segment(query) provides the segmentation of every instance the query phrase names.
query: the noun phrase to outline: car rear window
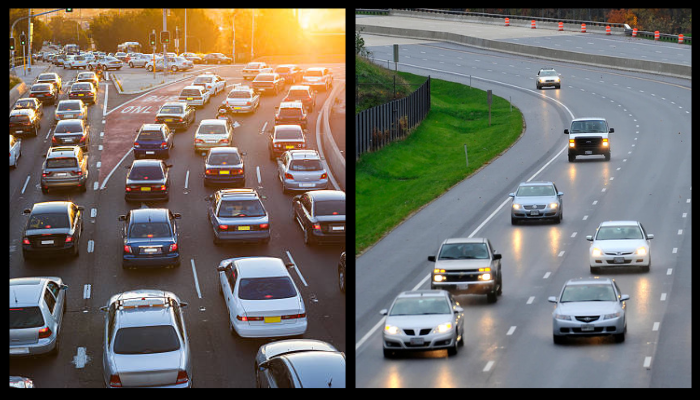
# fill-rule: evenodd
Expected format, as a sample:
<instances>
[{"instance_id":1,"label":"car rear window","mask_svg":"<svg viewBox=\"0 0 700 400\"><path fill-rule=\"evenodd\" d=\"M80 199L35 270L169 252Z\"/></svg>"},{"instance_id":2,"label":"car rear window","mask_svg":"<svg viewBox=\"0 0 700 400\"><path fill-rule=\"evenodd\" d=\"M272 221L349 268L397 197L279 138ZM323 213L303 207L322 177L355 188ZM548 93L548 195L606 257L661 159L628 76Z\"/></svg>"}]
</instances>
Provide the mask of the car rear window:
<instances>
[{"instance_id":1,"label":"car rear window","mask_svg":"<svg viewBox=\"0 0 700 400\"><path fill-rule=\"evenodd\" d=\"M274 80L274 76L270 74L260 74L258 75L257 75L254 81L272 81Z\"/></svg>"},{"instance_id":2,"label":"car rear window","mask_svg":"<svg viewBox=\"0 0 700 400\"><path fill-rule=\"evenodd\" d=\"M162 170L159 166L155 165L151 166L151 165L143 166L138 166L130 170L128 178L132 180L155 180L153 181L161 180L165 177Z\"/></svg>"},{"instance_id":3,"label":"car rear window","mask_svg":"<svg viewBox=\"0 0 700 400\"><path fill-rule=\"evenodd\" d=\"M153 238L172 237L172 230L170 226L167 222L146 222L142 223L132 223L129 232L128 237L133 238Z\"/></svg>"},{"instance_id":4,"label":"car rear window","mask_svg":"<svg viewBox=\"0 0 700 400\"><path fill-rule=\"evenodd\" d=\"M341 200L327 200L323 201L318 201L314 202L315 208L314 215L345 215L345 201Z\"/></svg>"},{"instance_id":5,"label":"car rear window","mask_svg":"<svg viewBox=\"0 0 700 400\"><path fill-rule=\"evenodd\" d=\"M317 77L323 76L323 75L322 71L318 70L307 70L304 74L304 76L308 76Z\"/></svg>"},{"instance_id":6,"label":"car rear window","mask_svg":"<svg viewBox=\"0 0 700 400\"><path fill-rule=\"evenodd\" d=\"M38 76L37 80L55 80L55 76L52 74L42 74Z\"/></svg>"},{"instance_id":7,"label":"car rear window","mask_svg":"<svg viewBox=\"0 0 700 400\"><path fill-rule=\"evenodd\" d=\"M50 91L51 87L51 85L49 84L36 84L31 87L31 91L40 91L38 92L45 91Z\"/></svg>"},{"instance_id":8,"label":"car rear window","mask_svg":"<svg viewBox=\"0 0 700 400\"><path fill-rule=\"evenodd\" d=\"M253 199L247 200L222 200L219 209L218 216L226 218L231 217L260 217L265 216L265 211L259 199Z\"/></svg>"},{"instance_id":9,"label":"car rear window","mask_svg":"<svg viewBox=\"0 0 700 400\"><path fill-rule=\"evenodd\" d=\"M293 171L317 171L322 170L322 166L320 160L302 159L304 160L293 160L291 161L289 169Z\"/></svg>"},{"instance_id":10,"label":"car rear window","mask_svg":"<svg viewBox=\"0 0 700 400\"><path fill-rule=\"evenodd\" d=\"M14 308L10 307L10 329L23 329L40 327L44 325L44 319L39 307L28 307Z\"/></svg>"},{"instance_id":11,"label":"car rear window","mask_svg":"<svg viewBox=\"0 0 700 400\"><path fill-rule=\"evenodd\" d=\"M262 67L262 64L255 62L251 62L253 63L248 63L245 68L248 69L258 69Z\"/></svg>"},{"instance_id":12,"label":"car rear window","mask_svg":"<svg viewBox=\"0 0 700 400\"><path fill-rule=\"evenodd\" d=\"M291 99L299 99L306 98L310 96L307 90L290 90L287 97Z\"/></svg>"},{"instance_id":13,"label":"car rear window","mask_svg":"<svg viewBox=\"0 0 700 400\"><path fill-rule=\"evenodd\" d=\"M182 106L163 106L159 111L159 113L166 114L180 114L184 111Z\"/></svg>"},{"instance_id":14,"label":"car rear window","mask_svg":"<svg viewBox=\"0 0 700 400\"><path fill-rule=\"evenodd\" d=\"M161 141L165 138L164 137L163 133L159 130L144 130L146 131L141 131L138 135L136 140L139 141Z\"/></svg>"},{"instance_id":15,"label":"car rear window","mask_svg":"<svg viewBox=\"0 0 700 400\"><path fill-rule=\"evenodd\" d=\"M61 121L56 127L54 133L83 133L83 128L82 124L78 121Z\"/></svg>"},{"instance_id":16,"label":"car rear window","mask_svg":"<svg viewBox=\"0 0 700 400\"><path fill-rule=\"evenodd\" d=\"M39 214L33 214L31 215L27 225L27 229L43 229L64 228L69 227L69 219L67 213L43 213Z\"/></svg>"},{"instance_id":17,"label":"car rear window","mask_svg":"<svg viewBox=\"0 0 700 400\"><path fill-rule=\"evenodd\" d=\"M77 111L81 109L80 104L76 101L72 101L68 102L62 101L63 102L59 102L59 104L57 108L58 111Z\"/></svg>"},{"instance_id":18,"label":"car rear window","mask_svg":"<svg viewBox=\"0 0 700 400\"><path fill-rule=\"evenodd\" d=\"M10 123L24 123L29 122L29 118L27 115L21 114L17 114L19 115L14 115L10 116Z\"/></svg>"},{"instance_id":19,"label":"car rear window","mask_svg":"<svg viewBox=\"0 0 700 400\"><path fill-rule=\"evenodd\" d=\"M23 99L19 99L15 104L15 109L34 108L35 108L35 104L33 100Z\"/></svg>"},{"instance_id":20,"label":"car rear window","mask_svg":"<svg viewBox=\"0 0 700 400\"><path fill-rule=\"evenodd\" d=\"M279 73L286 73L290 71L290 68L288 67L279 67L275 68L274 72Z\"/></svg>"},{"instance_id":21,"label":"car rear window","mask_svg":"<svg viewBox=\"0 0 700 400\"><path fill-rule=\"evenodd\" d=\"M302 139L303 135L301 131L297 129L276 129L275 132L275 137L277 140L281 140Z\"/></svg>"},{"instance_id":22,"label":"car rear window","mask_svg":"<svg viewBox=\"0 0 700 400\"><path fill-rule=\"evenodd\" d=\"M211 151L207 160L207 164L214 165L235 165L240 164L240 158L239 154L234 152L218 153L211 153Z\"/></svg>"},{"instance_id":23,"label":"car rear window","mask_svg":"<svg viewBox=\"0 0 700 400\"><path fill-rule=\"evenodd\" d=\"M280 277L250 278L241 279L239 286L239 298L245 300L269 300L289 298L296 296L296 291L289 277L282 276Z\"/></svg>"},{"instance_id":24,"label":"car rear window","mask_svg":"<svg viewBox=\"0 0 700 400\"><path fill-rule=\"evenodd\" d=\"M76 83L72 85L71 90L79 90L83 91L88 90L92 90L92 88L91 84L87 83Z\"/></svg>"},{"instance_id":25,"label":"car rear window","mask_svg":"<svg viewBox=\"0 0 700 400\"><path fill-rule=\"evenodd\" d=\"M180 348L180 342L176 331L172 325L158 325L156 326L132 327L121 328L117 331L114 341L114 352L117 354L149 354L175 351Z\"/></svg>"},{"instance_id":26,"label":"car rear window","mask_svg":"<svg viewBox=\"0 0 700 400\"><path fill-rule=\"evenodd\" d=\"M193 84L202 83L210 83L213 79L213 77L203 76L201 76L194 79Z\"/></svg>"},{"instance_id":27,"label":"car rear window","mask_svg":"<svg viewBox=\"0 0 700 400\"><path fill-rule=\"evenodd\" d=\"M228 98L247 98L251 97L251 95L249 91L242 91L238 90L240 91L232 91L228 94Z\"/></svg>"},{"instance_id":28,"label":"car rear window","mask_svg":"<svg viewBox=\"0 0 700 400\"><path fill-rule=\"evenodd\" d=\"M227 134L225 125L221 124L203 124L205 125L200 125L199 129L197 130L197 134L216 134L218 135Z\"/></svg>"},{"instance_id":29,"label":"car rear window","mask_svg":"<svg viewBox=\"0 0 700 400\"><path fill-rule=\"evenodd\" d=\"M52 158L46 160L46 168L72 168L77 166L77 160L74 158L69 158Z\"/></svg>"},{"instance_id":30,"label":"car rear window","mask_svg":"<svg viewBox=\"0 0 700 400\"><path fill-rule=\"evenodd\" d=\"M279 116L284 117L300 117L302 116L302 112L300 108L280 108Z\"/></svg>"},{"instance_id":31,"label":"car rear window","mask_svg":"<svg viewBox=\"0 0 700 400\"><path fill-rule=\"evenodd\" d=\"M201 92L199 90L193 89L183 89L180 94L180 96L196 97L201 96Z\"/></svg>"}]
</instances>

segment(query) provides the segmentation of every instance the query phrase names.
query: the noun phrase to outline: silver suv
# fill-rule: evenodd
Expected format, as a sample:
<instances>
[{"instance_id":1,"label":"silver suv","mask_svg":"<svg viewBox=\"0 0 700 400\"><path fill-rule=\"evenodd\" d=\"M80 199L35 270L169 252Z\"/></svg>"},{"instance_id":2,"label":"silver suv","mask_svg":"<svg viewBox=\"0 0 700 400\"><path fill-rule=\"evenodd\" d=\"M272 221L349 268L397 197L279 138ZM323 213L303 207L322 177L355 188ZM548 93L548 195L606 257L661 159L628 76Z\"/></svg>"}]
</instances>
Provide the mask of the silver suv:
<instances>
[{"instance_id":1,"label":"silver suv","mask_svg":"<svg viewBox=\"0 0 700 400\"><path fill-rule=\"evenodd\" d=\"M9 352L11 356L34 355L46 353L56 354L58 350L58 342L66 306L66 297L65 290L69 287L58 277L27 277L10 279L10 347Z\"/></svg>"},{"instance_id":2,"label":"silver suv","mask_svg":"<svg viewBox=\"0 0 700 400\"><path fill-rule=\"evenodd\" d=\"M63 146L49 148L42 166L41 187L42 193L47 194L50 188L68 188L77 187L80 191L85 192L88 178L88 157L79 146Z\"/></svg>"},{"instance_id":3,"label":"silver suv","mask_svg":"<svg viewBox=\"0 0 700 400\"><path fill-rule=\"evenodd\" d=\"M188 306L171 292L154 289L142 289L121 293L111 297L107 305L100 308L105 314L105 321L103 351L103 376L106 387L192 387L192 366L189 342L182 309Z\"/></svg>"}]
</instances>

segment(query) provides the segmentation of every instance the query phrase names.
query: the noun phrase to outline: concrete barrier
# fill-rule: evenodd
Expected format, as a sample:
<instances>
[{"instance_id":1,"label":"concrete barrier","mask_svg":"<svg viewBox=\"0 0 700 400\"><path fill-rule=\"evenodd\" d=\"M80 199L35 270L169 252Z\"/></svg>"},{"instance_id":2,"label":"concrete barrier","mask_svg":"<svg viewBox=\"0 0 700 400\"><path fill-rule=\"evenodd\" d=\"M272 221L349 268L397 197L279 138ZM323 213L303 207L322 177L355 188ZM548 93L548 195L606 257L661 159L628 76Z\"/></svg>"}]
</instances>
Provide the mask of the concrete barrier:
<instances>
[{"instance_id":1,"label":"concrete barrier","mask_svg":"<svg viewBox=\"0 0 700 400\"><path fill-rule=\"evenodd\" d=\"M553 49L479 38L448 32L432 31L369 25L363 25L361 20L357 20L356 30L364 33L440 41L444 41L496 51L549 60L569 62L607 68L629 71L650 73L680 78L691 79L692 73L692 67L683 65L607 56L594 55L564 50Z\"/></svg>"},{"instance_id":2,"label":"concrete barrier","mask_svg":"<svg viewBox=\"0 0 700 400\"><path fill-rule=\"evenodd\" d=\"M335 98L344 86L344 82L335 80L334 84L331 92L323 106L317 121L317 127L321 126L317 130L317 134L320 133L323 155L328 166L331 170L336 181L341 190L346 191L346 161L336 144L332 136L329 121L331 109L335 101Z\"/></svg>"}]
</instances>

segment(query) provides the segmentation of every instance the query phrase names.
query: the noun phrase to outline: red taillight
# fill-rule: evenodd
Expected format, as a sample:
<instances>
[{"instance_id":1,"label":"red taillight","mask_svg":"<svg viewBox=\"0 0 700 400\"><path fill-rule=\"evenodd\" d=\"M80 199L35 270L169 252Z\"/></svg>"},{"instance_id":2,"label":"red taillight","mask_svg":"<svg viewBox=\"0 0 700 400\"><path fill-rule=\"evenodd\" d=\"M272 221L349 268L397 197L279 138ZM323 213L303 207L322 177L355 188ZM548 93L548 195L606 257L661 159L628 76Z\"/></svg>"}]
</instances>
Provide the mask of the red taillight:
<instances>
[{"instance_id":1,"label":"red taillight","mask_svg":"<svg viewBox=\"0 0 700 400\"><path fill-rule=\"evenodd\" d=\"M122 387L122 385L118 374L114 374L110 376L109 386L112 387Z\"/></svg>"},{"instance_id":2,"label":"red taillight","mask_svg":"<svg viewBox=\"0 0 700 400\"><path fill-rule=\"evenodd\" d=\"M55 144L59 144L58 140L55 136L53 137L52 138L52 143Z\"/></svg>"},{"instance_id":3,"label":"red taillight","mask_svg":"<svg viewBox=\"0 0 700 400\"><path fill-rule=\"evenodd\" d=\"M65 240L65 243L69 243L73 242L73 237L71 236L67 236Z\"/></svg>"},{"instance_id":4,"label":"red taillight","mask_svg":"<svg viewBox=\"0 0 700 400\"><path fill-rule=\"evenodd\" d=\"M194 143L203 143L205 142L201 139L196 138L194 141Z\"/></svg>"},{"instance_id":5,"label":"red taillight","mask_svg":"<svg viewBox=\"0 0 700 400\"><path fill-rule=\"evenodd\" d=\"M162 150L163 149L167 147L167 142L162 142L160 146Z\"/></svg>"},{"instance_id":6,"label":"red taillight","mask_svg":"<svg viewBox=\"0 0 700 400\"><path fill-rule=\"evenodd\" d=\"M236 316L237 320L245 322L262 321L264 320L264 317L250 317L238 315Z\"/></svg>"},{"instance_id":7,"label":"red taillight","mask_svg":"<svg viewBox=\"0 0 700 400\"><path fill-rule=\"evenodd\" d=\"M81 142L81 143L86 141L87 135L83 135L80 139L79 142Z\"/></svg>"},{"instance_id":8,"label":"red taillight","mask_svg":"<svg viewBox=\"0 0 700 400\"><path fill-rule=\"evenodd\" d=\"M188 382L189 380L188 376L186 371L182 370L181 369L178 373L176 384L183 384Z\"/></svg>"},{"instance_id":9,"label":"red taillight","mask_svg":"<svg viewBox=\"0 0 700 400\"><path fill-rule=\"evenodd\" d=\"M131 254L132 252L132 250L130 246L126 245L124 245L123 252L126 253Z\"/></svg>"},{"instance_id":10,"label":"red taillight","mask_svg":"<svg viewBox=\"0 0 700 400\"><path fill-rule=\"evenodd\" d=\"M315 230L319 230L320 232L321 228L321 225L319 224L313 224L312 227Z\"/></svg>"},{"instance_id":11,"label":"red taillight","mask_svg":"<svg viewBox=\"0 0 700 400\"><path fill-rule=\"evenodd\" d=\"M50 337L52 333L50 328L49 327L45 327L41 329L40 328L38 335L38 337L39 339L46 338Z\"/></svg>"},{"instance_id":12,"label":"red taillight","mask_svg":"<svg viewBox=\"0 0 700 400\"><path fill-rule=\"evenodd\" d=\"M294 179L292 174L288 173L285 173L284 176L285 179L288 179L293 180Z\"/></svg>"},{"instance_id":13,"label":"red taillight","mask_svg":"<svg viewBox=\"0 0 700 400\"><path fill-rule=\"evenodd\" d=\"M303 313L302 314L284 315L281 316L281 319L284 320L296 319L305 318L307 314Z\"/></svg>"},{"instance_id":14,"label":"red taillight","mask_svg":"<svg viewBox=\"0 0 700 400\"><path fill-rule=\"evenodd\" d=\"M327 179L327 173L324 172L321 176L320 179Z\"/></svg>"},{"instance_id":15,"label":"red taillight","mask_svg":"<svg viewBox=\"0 0 700 400\"><path fill-rule=\"evenodd\" d=\"M140 148L141 145L139 144L141 143L135 142L134 143L134 148Z\"/></svg>"},{"instance_id":16,"label":"red taillight","mask_svg":"<svg viewBox=\"0 0 700 400\"><path fill-rule=\"evenodd\" d=\"M125 186L125 191L127 192L131 192L132 188L128 186Z\"/></svg>"},{"instance_id":17,"label":"red taillight","mask_svg":"<svg viewBox=\"0 0 700 400\"><path fill-rule=\"evenodd\" d=\"M206 175L214 175L218 174L218 171L216 170L210 169L206 169L205 172Z\"/></svg>"},{"instance_id":18,"label":"red taillight","mask_svg":"<svg viewBox=\"0 0 700 400\"><path fill-rule=\"evenodd\" d=\"M217 143L221 144L225 144L228 143L228 139L225 138L218 141L220 142Z\"/></svg>"},{"instance_id":19,"label":"red taillight","mask_svg":"<svg viewBox=\"0 0 700 400\"><path fill-rule=\"evenodd\" d=\"M222 230L228 230L228 225L219 225L219 229Z\"/></svg>"},{"instance_id":20,"label":"red taillight","mask_svg":"<svg viewBox=\"0 0 700 400\"><path fill-rule=\"evenodd\" d=\"M23 244L30 245L30 240L26 237L24 237L23 240Z\"/></svg>"},{"instance_id":21,"label":"red taillight","mask_svg":"<svg viewBox=\"0 0 700 400\"><path fill-rule=\"evenodd\" d=\"M167 189L166 185L162 185L158 187L154 187L155 190L159 190L163 191L167 190Z\"/></svg>"},{"instance_id":22,"label":"red taillight","mask_svg":"<svg viewBox=\"0 0 700 400\"><path fill-rule=\"evenodd\" d=\"M260 224L259 227L261 229L269 229L269 224L265 223L264 224Z\"/></svg>"},{"instance_id":23,"label":"red taillight","mask_svg":"<svg viewBox=\"0 0 700 400\"><path fill-rule=\"evenodd\" d=\"M169 250L170 252L174 252L178 250L178 246L177 243L175 243L170 245Z\"/></svg>"}]
</instances>

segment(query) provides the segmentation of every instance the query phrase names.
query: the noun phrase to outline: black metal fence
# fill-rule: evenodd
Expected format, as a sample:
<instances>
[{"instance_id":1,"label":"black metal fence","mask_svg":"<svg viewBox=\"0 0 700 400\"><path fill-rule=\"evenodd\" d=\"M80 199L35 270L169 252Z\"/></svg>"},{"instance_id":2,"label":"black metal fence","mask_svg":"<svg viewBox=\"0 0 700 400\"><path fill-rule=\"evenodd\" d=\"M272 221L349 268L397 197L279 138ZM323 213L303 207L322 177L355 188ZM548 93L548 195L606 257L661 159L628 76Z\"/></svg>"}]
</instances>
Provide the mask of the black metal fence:
<instances>
[{"instance_id":1,"label":"black metal fence","mask_svg":"<svg viewBox=\"0 0 700 400\"><path fill-rule=\"evenodd\" d=\"M393 100L387 103L362 111L355 116L356 143L356 161L364 153L378 150L387 144L404 137L425 118L430 109L430 76L425 83L412 93L404 98Z\"/></svg>"}]
</instances>

